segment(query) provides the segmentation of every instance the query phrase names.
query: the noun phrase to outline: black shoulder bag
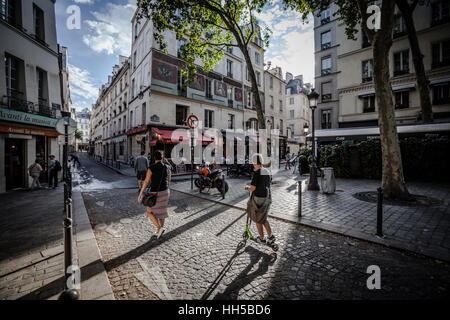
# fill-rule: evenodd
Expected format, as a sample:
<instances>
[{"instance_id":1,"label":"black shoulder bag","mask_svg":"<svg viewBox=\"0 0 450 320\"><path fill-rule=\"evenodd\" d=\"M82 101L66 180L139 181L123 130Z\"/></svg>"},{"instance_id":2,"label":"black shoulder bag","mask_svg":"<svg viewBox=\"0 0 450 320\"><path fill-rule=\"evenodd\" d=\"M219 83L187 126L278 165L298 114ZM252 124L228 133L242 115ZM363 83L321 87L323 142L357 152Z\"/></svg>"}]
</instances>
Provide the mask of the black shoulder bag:
<instances>
[{"instance_id":1,"label":"black shoulder bag","mask_svg":"<svg viewBox=\"0 0 450 320\"><path fill-rule=\"evenodd\" d=\"M151 193L151 186L148 186L144 192L143 195L142 200L142 204L147 207L153 207L156 203L157 199L157 195L159 191L162 181L164 177L164 172L162 172L160 182L156 193ZM167 174L167 168L165 164L161 164L163 165L163 170L166 169L166 176Z\"/></svg>"}]
</instances>

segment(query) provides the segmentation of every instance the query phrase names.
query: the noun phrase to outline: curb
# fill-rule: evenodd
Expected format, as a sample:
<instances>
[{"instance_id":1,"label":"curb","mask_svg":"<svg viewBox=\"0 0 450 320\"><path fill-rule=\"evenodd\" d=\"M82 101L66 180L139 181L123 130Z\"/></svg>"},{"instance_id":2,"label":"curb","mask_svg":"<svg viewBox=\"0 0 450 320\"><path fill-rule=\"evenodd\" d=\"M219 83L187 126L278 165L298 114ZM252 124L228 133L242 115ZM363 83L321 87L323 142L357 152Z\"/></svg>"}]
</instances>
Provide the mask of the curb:
<instances>
[{"instance_id":1,"label":"curb","mask_svg":"<svg viewBox=\"0 0 450 320\"><path fill-rule=\"evenodd\" d=\"M340 226L325 225L305 218L299 218L296 216L289 217L270 214L268 216L274 219L288 223L290 223L339 235L383 246L387 248L414 255L438 260L446 262L450 262L450 258L438 252L430 252L430 250L416 248L412 245L401 242L397 240L384 237L382 238L374 235L373 239L367 234L353 230L339 231ZM190 196L226 206L242 211L246 211L246 209L238 206L221 202L217 200L209 199L193 194L175 189L171 188L171 190L185 194Z\"/></svg>"},{"instance_id":2,"label":"curb","mask_svg":"<svg viewBox=\"0 0 450 320\"><path fill-rule=\"evenodd\" d=\"M100 164L105 167L110 169L122 175L131 177L135 177L136 176L126 174L121 171L120 170L109 166L101 162L96 162L98 161L93 160L95 163Z\"/></svg>"},{"instance_id":3,"label":"curb","mask_svg":"<svg viewBox=\"0 0 450 320\"><path fill-rule=\"evenodd\" d=\"M81 270L81 288L80 292L81 300L115 300L114 296L102 259L84 203L81 192L72 192L73 206L74 234L74 240L76 247L78 259L78 265ZM85 280L82 272L88 273ZM95 274L91 277L89 273Z\"/></svg>"}]
</instances>

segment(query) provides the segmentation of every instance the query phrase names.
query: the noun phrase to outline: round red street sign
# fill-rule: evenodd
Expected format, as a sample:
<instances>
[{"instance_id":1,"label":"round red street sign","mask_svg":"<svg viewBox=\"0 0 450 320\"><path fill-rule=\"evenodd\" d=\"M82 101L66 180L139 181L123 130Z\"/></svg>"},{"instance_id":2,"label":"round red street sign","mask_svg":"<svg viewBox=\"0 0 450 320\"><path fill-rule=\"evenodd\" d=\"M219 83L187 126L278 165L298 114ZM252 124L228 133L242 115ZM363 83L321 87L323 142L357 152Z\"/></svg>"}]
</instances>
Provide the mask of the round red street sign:
<instances>
[{"instance_id":1,"label":"round red street sign","mask_svg":"<svg viewBox=\"0 0 450 320\"><path fill-rule=\"evenodd\" d=\"M192 114L192 115L189 116L187 120L187 123L190 128L193 129L197 128L198 124L199 124L199 120L197 116Z\"/></svg>"}]
</instances>

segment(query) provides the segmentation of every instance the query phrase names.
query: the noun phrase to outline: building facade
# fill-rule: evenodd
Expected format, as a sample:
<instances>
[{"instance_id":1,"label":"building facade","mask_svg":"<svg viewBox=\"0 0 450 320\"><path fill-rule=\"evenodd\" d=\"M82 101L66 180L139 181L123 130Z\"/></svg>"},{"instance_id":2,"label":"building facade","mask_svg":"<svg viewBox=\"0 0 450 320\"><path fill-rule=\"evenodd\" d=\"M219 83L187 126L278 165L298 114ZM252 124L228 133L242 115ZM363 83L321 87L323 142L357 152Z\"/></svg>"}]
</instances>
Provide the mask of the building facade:
<instances>
[{"instance_id":1,"label":"building facade","mask_svg":"<svg viewBox=\"0 0 450 320\"><path fill-rule=\"evenodd\" d=\"M314 35L315 75L315 90L319 95L315 117L315 129L325 129L338 128L339 103L338 86L338 75L340 75L340 70L338 66L338 50L344 40L338 33L338 17L333 15L338 8L333 2L329 8L321 12L320 16L314 15Z\"/></svg>"},{"instance_id":2,"label":"building facade","mask_svg":"<svg viewBox=\"0 0 450 320\"><path fill-rule=\"evenodd\" d=\"M58 145L57 138L58 134L55 128L57 118L61 117L62 102L60 70L60 64L56 32L54 1L48 0L23 1L15 0L3 0L1 4L0 27L0 95L1 99L0 108L0 192L30 186L32 181L27 172L27 168L37 159L45 171L40 178L44 182L48 180L49 155L54 154L60 161L62 154L62 146Z\"/></svg>"},{"instance_id":3,"label":"building facade","mask_svg":"<svg viewBox=\"0 0 450 320\"><path fill-rule=\"evenodd\" d=\"M306 133L305 129L311 127L311 113L307 96L310 89L310 84L303 84L303 75L296 76L294 79L291 73L287 72L286 75L286 91L285 102L286 106L285 110L287 143L288 143L288 151L291 153L297 153L300 146L305 144L306 138Z\"/></svg>"},{"instance_id":4,"label":"building facade","mask_svg":"<svg viewBox=\"0 0 450 320\"><path fill-rule=\"evenodd\" d=\"M88 108L84 108L81 112L76 112L76 116L75 120L77 124L77 130L82 133L82 137L81 140L76 139L76 148L74 148L78 151L87 151L89 147L89 141L90 123L90 119L91 113Z\"/></svg>"}]
</instances>

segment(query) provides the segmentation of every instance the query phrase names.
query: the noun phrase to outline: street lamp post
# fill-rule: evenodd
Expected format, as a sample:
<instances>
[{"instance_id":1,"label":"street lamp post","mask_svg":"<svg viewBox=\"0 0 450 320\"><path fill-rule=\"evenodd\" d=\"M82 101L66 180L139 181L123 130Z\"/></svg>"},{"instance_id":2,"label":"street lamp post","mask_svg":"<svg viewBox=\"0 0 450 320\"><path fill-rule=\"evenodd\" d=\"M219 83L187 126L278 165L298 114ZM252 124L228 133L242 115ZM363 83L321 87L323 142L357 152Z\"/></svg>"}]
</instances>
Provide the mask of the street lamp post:
<instances>
[{"instance_id":1,"label":"street lamp post","mask_svg":"<svg viewBox=\"0 0 450 320\"><path fill-rule=\"evenodd\" d=\"M308 94L309 106L311 108L312 114L312 163L310 166L310 176L308 186L308 190L316 190L316 191L320 190L317 179L317 170L315 154L315 122L314 118L315 114L315 110L317 106L317 100L319 96L319 94L315 92L313 87L310 94Z\"/></svg>"}]
</instances>

